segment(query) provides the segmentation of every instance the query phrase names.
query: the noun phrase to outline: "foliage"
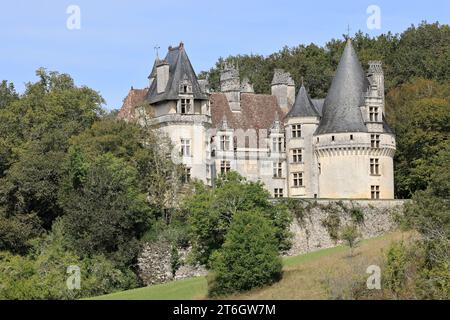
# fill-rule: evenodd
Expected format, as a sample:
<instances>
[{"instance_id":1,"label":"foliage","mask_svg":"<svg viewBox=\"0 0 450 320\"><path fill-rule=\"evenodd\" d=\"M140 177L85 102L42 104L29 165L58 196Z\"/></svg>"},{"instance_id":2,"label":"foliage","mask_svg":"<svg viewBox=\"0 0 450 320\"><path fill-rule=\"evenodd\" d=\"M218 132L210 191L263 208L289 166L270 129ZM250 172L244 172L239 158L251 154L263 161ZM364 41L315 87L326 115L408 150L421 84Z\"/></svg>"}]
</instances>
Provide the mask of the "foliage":
<instances>
[{"instance_id":1,"label":"foliage","mask_svg":"<svg viewBox=\"0 0 450 320\"><path fill-rule=\"evenodd\" d=\"M191 197L187 198L183 206L185 211L188 212L188 218L191 238L195 259L202 264L207 264L212 253L221 247L224 241L224 237L237 212L244 211L252 211L256 210L266 217L275 228L277 241L279 250L287 250L290 245L290 239L291 235L289 229L292 217L283 205L275 204L269 201L269 194L260 183L249 182L234 171L229 174L218 179L215 189L211 189L199 183L195 187L195 192Z\"/></svg>"},{"instance_id":2,"label":"foliage","mask_svg":"<svg viewBox=\"0 0 450 320\"><path fill-rule=\"evenodd\" d=\"M367 64L369 60L382 60L386 77L386 91L406 82L415 77L421 77L438 81L449 80L450 74L447 62L450 56L450 49L448 45L450 41L450 29L448 25L441 25L437 23L429 24L424 22L417 26L412 26L400 34L393 35L389 32L373 38L359 31L353 36L353 44L363 65ZM241 79L248 77L253 84L256 93L270 93L270 86L275 68L281 68L291 73L296 84L300 84L303 76L311 97L324 98L328 90L335 70L345 45L345 40L332 39L322 47L312 44L306 45L302 44L292 48L286 47L266 57L259 55L239 55L219 59L214 68L200 74L202 78L208 77L213 90L219 90L219 83L220 71L225 61L239 65Z\"/></svg>"},{"instance_id":3,"label":"foliage","mask_svg":"<svg viewBox=\"0 0 450 320\"><path fill-rule=\"evenodd\" d=\"M341 220L340 218L339 211L335 210L332 210L328 212L327 217L322 220L322 224L326 229L331 239L332 239L336 244L339 239L339 232L341 224Z\"/></svg>"},{"instance_id":4,"label":"foliage","mask_svg":"<svg viewBox=\"0 0 450 320\"><path fill-rule=\"evenodd\" d=\"M270 222L259 211L245 211L241 212L237 212L234 216L227 234L222 249L213 253L211 265L213 274L209 281L209 295L214 296L228 294L247 290L269 284L279 280L281 276L281 271L282 267L281 260L278 254L278 242L275 236L277 232Z\"/></svg>"},{"instance_id":5,"label":"foliage","mask_svg":"<svg viewBox=\"0 0 450 320\"><path fill-rule=\"evenodd\" d=\"M358 239L360 236L360 234L356 225L354 224L350 224L345 226L341 229L340 238L342 240L349 246L350 250L350 256L353 256L353 252L354 248L358 245Z\"/></svg>"},{"instance_id":6,"label":"foliage","mask_svg":"<svg viewBox=\"0 0 450 320\"><path fill-rule=\"evenodd\" d=\"M58 205L57 196L60 185L64 155L67 150L69 137L82 131L92 125L101 112L100 106L103 102L102 98L94 91L85 87L76 87L70 76L40 69L36 72L40 80L35 83L27 83L24 95L17 96L10 85L5 93L5 83L1 85L0 132L0 205L9 216L37 214L41 222L35 232L41 227L49 230L55 218L62 214L61 209Z\"/></svg>"},{"instance_id":7,"label":"foliage","mask_svg":"<svg viewBox=\"0 0 450 320\"><path fill-rule=\"evenodd\" d=\"M173 244L172 247L171 252L171 256L170 260L171 266L172 275L174 278L177 271L181 266L182 265L182 261L176 245Z\"/></svg>"},{"instance_id":8,"label":"foliage","mask_svg":"<svg viewBox=\"0 0 450 320\"><path fill-rule=\"evenodd\" d=\"M136 180L138 175L135 168L128 165L122 160L108 153L97 158L89 167L81 185L67 183L60 197L60 201L65 213L62 221L64 230L74 250L83 256L89 256L97 254L104 254L120 265L127 265L136 258L138 247L138 240L148 227L151 218L150 211L145 199L145 195L138 190ZM68 179L73 182L73 177Z\"/></svg>"},{"instance_id":9,"label":"foliage","mask_svg":"<svg viewBox=\"0 0 450 320\"><path fill-rule=\"evenodd\" d=\"M9 217L5 214L0 212L0 251L8 250L13 253L20 254L25 254L31 246L31 241L41 235L43 231L40 225L40 219L34 214L26 214Z\"/></svg>"},{"instance_id":10,"label":"foliage","mask_svg":"<svg viewBox=\"0 0 450 320\"><path fill-rule=\"evenodd\" d=\"M399 242L400 243L394 243L389 249L386 256L386 265L384 271L384 280L383 284L387 287L386 288L397 294L400 288L403 287L406 281L406 266L408 262L406 249L403 243Z\"/></svg>"},{"instance_id":11,"label":"foliage","mask_svg":"<svg viewBox=\"0 0 450 320\"><path fill-rule=\"evenodd\" d=\"M136 276L130 271L120 270L102 256L96 256L84 259L65 248L60 234L56 231L35 246L35 253L25 256L13 255L6 252L0 252L0 299L73 299L102 294L135 287L137 283ZM66 269L70 266L79 266L81 275L80 290L70 290L66 283L69 276Z\"/></svg>"},{"instance_id":12,"label":"foliage","mask_svg":"<svg viewBox=\"0 0 450 320\"><path fill-rule=\"evenodd\" d=\"M431 182L431 176L436 172L440 172L444 163L448 163L450 156L449 136L450 126L450 87L448 81L442 84L432 80L416 79L390 91L386 98L386 106L390 125L395 129L397 142L397 151L395 161L395 180L397 197L409 198L418 190L425 190Z\"/></svg>"}]
</instances>

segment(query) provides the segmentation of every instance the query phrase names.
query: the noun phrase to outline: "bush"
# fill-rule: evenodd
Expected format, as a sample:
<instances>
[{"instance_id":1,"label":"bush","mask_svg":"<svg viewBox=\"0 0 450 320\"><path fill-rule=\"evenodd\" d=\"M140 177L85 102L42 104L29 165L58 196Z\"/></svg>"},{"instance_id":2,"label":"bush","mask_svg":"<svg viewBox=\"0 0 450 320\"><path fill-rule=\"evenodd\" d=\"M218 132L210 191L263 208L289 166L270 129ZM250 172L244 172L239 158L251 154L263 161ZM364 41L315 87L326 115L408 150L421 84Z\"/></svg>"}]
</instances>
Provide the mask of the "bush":
<instances>
[{"instance_id":1,"label":"bush","mask_svg":"<svg viewBox=\"0 0 450 320\"><path fill-rule=\"evenodd\" d=\"M358 245L358 239L360 236L360 234L358 230L356 225L352 224L350 224L342 228L340 237L350 248L350 256L353 256L353 252L354 248Z\"/></svg>"},{"instance_id":2,"label":"bush","mask_svg":"<svg viewBox=\"0 0 450 320\"><path fill-rule=\"evenodd\" d=\"M83 258L67 249L59 225L47 238L34 240L33 252L26 256L13 255L7 252L0 252L0 299L18 300L29 299L57 299L68 300L100 295L133 288L138 285L137 277L130 269L117 269L113 263L102 256L94 256L90 258ZM76 266L80 268L80 289L70 290L67 285L67 281L70 276L67 272L69 266Z\"/></svg>"},{"instance_id":3,"label":"bush","mask_svg":"<svg viewBox=\"0 0 450 320\"><path fill-rule=\"evenodd\" d=\"M270 284L277 281L281 278L281 274L282 266L278 251L278 242L275 236L276 230L266 218L259 212L252 211L236 213L228 231L226 235L224 244L222 248L214 253L212 257L212 274L208 280L209 292L210 296L215 296L248 290Z\"/></svg>"},{"instance_id":4,"label":"bush","mask_svg":"<svg viewBox=\"0 0 450 320\"><path fill-rule=\"evenodd\" d=\"M289 228L292 221L292 216L287 209L285 205L272 204L269 200L269 194L264 188L262 184L248 181L235 172L232 172L218 179L216 188L211 189L202 184L196 184L195 194L184 202L184 211L188 212L189 231L191 242L193 246L193 251L194 259L202 264L208 264L212 253L220 248L223 244L225 235L237 212L252 211L258 211L266 218L275 229L275 235L278 245L278 249L282 251L290 248L291 242L291 234Z\"/></svg>"}]
</instances>

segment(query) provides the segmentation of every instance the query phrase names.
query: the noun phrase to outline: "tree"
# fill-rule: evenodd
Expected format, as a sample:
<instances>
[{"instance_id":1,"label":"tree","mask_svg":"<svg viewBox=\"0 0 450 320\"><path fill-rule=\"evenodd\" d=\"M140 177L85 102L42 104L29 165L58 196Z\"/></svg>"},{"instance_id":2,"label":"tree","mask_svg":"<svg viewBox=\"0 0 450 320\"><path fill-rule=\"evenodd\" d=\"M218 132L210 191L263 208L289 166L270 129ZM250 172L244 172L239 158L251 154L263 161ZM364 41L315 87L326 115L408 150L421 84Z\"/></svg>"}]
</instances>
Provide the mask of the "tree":
<instances>
[{"instance_id":1,"label":"tree","mask_svg":"<svg viewBox=\"0 0 450 320\"><path fill-rule=\"evenodd\" d=\"M450 153L448 144L450 128L450 92L448 83L441 84L435 81L422 79L416 79L391 91L386 98L386 107L389 115L388 120L396 132L397 148L395 159L395 173L396 193L399 198L409 198L418 190L425 190L428 186L434 170L439 167L439 163L449 162L445 159Z\"/></svg>"},{"instance_id":2,"label":"tree","mask_svg":"<svg viewBox=\"0 0 450 320\"><path fill-rule=\"evenodd\" d=\"M209 295L214 296L228 294L248 290L270 284L281 279L281 274L282 266L278 251L278 242L276 238L276 231L268 219L263 216L259 211L245 211L236 213L225 237L225 241L222 248L213 254L211 266L212 274L208 281Z\"/></svg>"},{"instance_id":3,"label":"tree","mask_svg":"<svg viewBox=\"0 0 450 320\"><path fill-rule=\"evenodd\" d=\"M69 137L79 133L91 126L101 113L101 105L104 101L97 92L85 87L77 87L70 76L40 69L37 73L39 81L27 84L25 92L20 97L15 94L10 86L5 90L6 84L2 84L0 92L2 106L0 113L0 201L0 211L7 212L8 216L36 214L40 219L42 227L49 230L55 218L61 215L62 211L58 204L57 194L60 187L63 160L69 145Z\"/></svg>"},{"instance_id":4,"label":"tree","mask_svg":"<svg viewBox=\"0 0 450 320\"><path fill-rule=\"evenodd\" d=\"M69 181L65 186L60 197L60 202L65 214L62 220L64 232L68 239L71 247L80 255L89 257L95 255L102 254L112 260L120 266L128 266L136 258L138 249L138 240L149 227L151 216L150 209L146 202L145 195L138 190L136 180L138 175L135 169L119 159L108 153L95 159L88 169L82 183L78 185L71 185L72 178L68 177Z\"/></svg>"},{"instance_id":5,"label":"tree","mask_svg":"<svg viewBox=\"0 0 450 320\"><path fill-rule=\"evenodd\" d=\"M350 255L352 258L354 249L358 244L358 239L360 236L357 226L354 224L351 224L344 226L341 231L340 238L349 246L350 250Z\"/></svg>"},{"instance_id":6,"label":"tree","mask_svg":"<svg viewBox=\"0 0 450 320\"><path fill-rule=\"evenodd\" d=\"M38 241L34 241L32 254L24 256L15 255L5 252L0 252L0 299L75 299L106 294L116 291L130 289L137 286L137 277L129 270L120 270L110 261L100 255L82 258L69 249L59 226L56 222L51 233ZM72 290L67 285L67 280L70 275L66 272L69 266L79 267L80 273L80 288Z\"/></svg>"},{"instance_id":7,"label":"tree","mask_svg":"<svg viewBox=\"0 0 450 320\"><path fill-rule=\"evenodd\" d=\"M223 243L225 235L237 212L257 210L265 217L266 217L275 228L276 232L275 236L278 241L278 246L280 250L287 250L290 246L290 239L291 235L289 229L292 217L285 206L272 203L269 200L269 195L261 183L256 183L248 181L235 172L232 172L218 179L215 188L211 189L199 183L195 187L195 193L185 201L183 207L185 212L187 212L194 255L199 262L203 264L207 264L212 253L221 247Z\"/></svg>"}]
</instances>

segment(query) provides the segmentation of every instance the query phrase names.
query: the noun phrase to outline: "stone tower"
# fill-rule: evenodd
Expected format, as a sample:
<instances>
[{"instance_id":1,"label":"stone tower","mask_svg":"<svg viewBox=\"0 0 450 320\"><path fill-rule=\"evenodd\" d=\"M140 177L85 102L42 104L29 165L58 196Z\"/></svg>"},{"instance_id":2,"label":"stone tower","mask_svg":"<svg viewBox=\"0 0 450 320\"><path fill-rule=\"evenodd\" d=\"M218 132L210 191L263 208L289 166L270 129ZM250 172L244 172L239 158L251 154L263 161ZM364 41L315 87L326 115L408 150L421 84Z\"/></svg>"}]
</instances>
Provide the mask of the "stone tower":
<instances>
[{"instance_id":1,"label":"stone tower","mask_svg":"<svg viewBox=\"0 0 450 320\"><path fill-rule=\"evenodd\" d=\"M237 67L229 63L225 62L223 69L221 70L220 79L220 88L221 92L225 93L229 104L232 111L241 111L240 104L240 100L241 86L239 74L239 71Z\"/></svg>"},{"instance_id":2,"label":"stone tower","mask_svg":"<svg viewBox=\"0 0 450 320\"><path fill-rule=\"evenodd\" d=\"M390 199L394 198L393 173L393 157L396 149L395 138L384 119L383 75L380 63L372 63L367 77L361 66L350 39L346 45L335 75L323 106L323 116L314 136L315 152L317 157L319 172L319 193L321 198L384 199Z\"/></svg>"},{"instance_id":3,"label":"stone tower","mask_svg":"<svg viewBox=\"0 0 450 320\"><path fill-rule=\"evenodd\" d=\"M318 173L317 160L314 154L313 143L313 135L319 125L320 115L309 96L303 83L300 88L294 105L285 118L285 128L287 143L288 174L288 187L289 192L288 196L294 197L318 198Z\"/></svg>"},{"instance_id":4,"label":"stone tower","mask_svg":"<svg viewBox=\"0 0 450 320\"><path fill-rule=\"evenodd\" d=\"M274 76L271 85L271 92L277 99L279 105L282 110L286 112L291 108L294 102L295 98L295 83L290 74L281 69L274 69Z\"/></svg>"}]
</instances>

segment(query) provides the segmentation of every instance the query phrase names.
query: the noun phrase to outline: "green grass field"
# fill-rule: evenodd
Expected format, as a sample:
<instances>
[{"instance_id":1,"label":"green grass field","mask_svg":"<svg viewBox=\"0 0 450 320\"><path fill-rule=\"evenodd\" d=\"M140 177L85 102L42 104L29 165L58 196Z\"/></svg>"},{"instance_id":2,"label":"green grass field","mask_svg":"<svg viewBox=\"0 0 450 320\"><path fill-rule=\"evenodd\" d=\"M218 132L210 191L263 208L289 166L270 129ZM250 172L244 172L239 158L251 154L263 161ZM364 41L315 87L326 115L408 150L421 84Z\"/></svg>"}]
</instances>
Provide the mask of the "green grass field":
<instances>
[{"instance_id":1,"label":"green grass field","mask_svg":"<svg viewBox=\"0 0 450 320\"><path fill-rule=\"evenodd\" d=\"M360 264L367 266L378 261L384 251L393 241L402 239L405 235L401 233L395 233L363 241L355 252L355 258L348 259L348 248L341 246L321 250L297 256L283 258L283 280L271 286L254 290L240 295L229 297L231 299L327 299L327 294L322 282L330 277L337 277L350 271L350 261L356 261ZM196 277L137 289L120 292L93 298L95 300L197 300L207 298L207 284L206 277Z\"/></svg>"}]
</instances>

